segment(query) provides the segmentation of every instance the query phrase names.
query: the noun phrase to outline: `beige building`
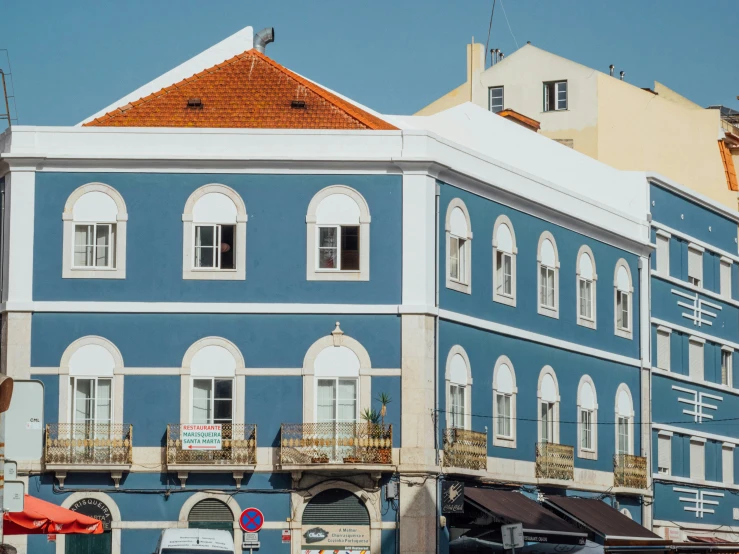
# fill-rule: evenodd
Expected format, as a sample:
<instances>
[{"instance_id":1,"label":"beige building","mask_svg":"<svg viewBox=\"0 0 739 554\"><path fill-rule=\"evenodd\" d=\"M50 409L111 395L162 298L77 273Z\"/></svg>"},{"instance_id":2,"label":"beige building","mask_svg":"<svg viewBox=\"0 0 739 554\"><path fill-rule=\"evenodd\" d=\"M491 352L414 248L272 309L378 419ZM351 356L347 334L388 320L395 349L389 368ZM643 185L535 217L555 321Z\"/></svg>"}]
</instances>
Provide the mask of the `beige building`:
<instances>
[{"instance_id":1,"label":"beige building","mask_svg":"<svg viewBox=\"0 0 739 554\"><path fill-rule=\"evenodd\" d=\"M486 69L484 44L467 45L467 79L465 83L422 109L415 115L430 115L467 101L495 112L511 110L540 122L542 134L619 169L658 172L733 209L737 209L737 184L735 164L739 164L739 128L722 116L720 109L705 109L656 81L653 89L642 89L625 81L527 44L509 57L501 59Z\"/></svg>"}]
</instances>

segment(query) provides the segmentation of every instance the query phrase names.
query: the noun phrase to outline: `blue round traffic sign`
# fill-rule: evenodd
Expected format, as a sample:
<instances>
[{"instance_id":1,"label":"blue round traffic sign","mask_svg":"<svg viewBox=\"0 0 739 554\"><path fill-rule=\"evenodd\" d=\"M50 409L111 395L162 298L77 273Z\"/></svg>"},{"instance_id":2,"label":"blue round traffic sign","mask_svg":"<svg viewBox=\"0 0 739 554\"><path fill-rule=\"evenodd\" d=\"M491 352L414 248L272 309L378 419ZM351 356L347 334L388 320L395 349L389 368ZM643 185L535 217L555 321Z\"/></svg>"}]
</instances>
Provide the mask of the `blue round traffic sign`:
<instances>
[{"instance_id":1,"label":"blue round traffic sign","mask_svg":"<svg viewBox=\"0 0 739 554\"><path fill-rule=\"evenodd\" d=\"M262 512L256 508L246 508L241 514L239 521L241 529L246 532L258 532L262 527L264 523L264 517Z\"/></svg>"}]
</instances>

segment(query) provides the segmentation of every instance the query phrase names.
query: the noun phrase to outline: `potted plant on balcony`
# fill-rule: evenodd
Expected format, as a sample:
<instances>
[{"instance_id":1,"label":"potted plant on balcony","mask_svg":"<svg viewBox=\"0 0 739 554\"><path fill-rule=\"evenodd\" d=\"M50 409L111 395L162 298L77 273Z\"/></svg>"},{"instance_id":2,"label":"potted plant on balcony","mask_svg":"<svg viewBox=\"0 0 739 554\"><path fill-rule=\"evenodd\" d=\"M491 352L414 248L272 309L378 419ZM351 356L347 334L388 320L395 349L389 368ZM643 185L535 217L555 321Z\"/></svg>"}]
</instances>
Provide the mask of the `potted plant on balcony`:
<instances>
[{"instance_id":1,"label":"potted plant on balcony","mask_svg":"<svg viewBox=\"0 0 739 554\"><path fill-rule=\"evenodd\" d=\"M379 423L381 417L379 412L372 408L366 408L361 412L360 417L367 425L357 425L355 452L353 456L348 456L344 458L344 463L360 463L367 460L365 455L369 453L369 447L361 445L362 439L368 439L373 436L373 433Z\"/></svg>"},{"instance_id":2,"label":"potted plant on balcony","mask_svg":"<svg viewBox=\"0 0 739 554\"><path fill-rule=\"evenodd\" d=\"M392 400L390 396L387 393L383 392L376 397L376 401L381 405L380 413L380 425L374 427L377 431L378 438L382 439L386 438L386 431L384 423L384 419L387 414L387 406ZM378 448L378 461L381 463L390 463L392 456L392 445L385 447Z\"/></svg>"}]
</instances>

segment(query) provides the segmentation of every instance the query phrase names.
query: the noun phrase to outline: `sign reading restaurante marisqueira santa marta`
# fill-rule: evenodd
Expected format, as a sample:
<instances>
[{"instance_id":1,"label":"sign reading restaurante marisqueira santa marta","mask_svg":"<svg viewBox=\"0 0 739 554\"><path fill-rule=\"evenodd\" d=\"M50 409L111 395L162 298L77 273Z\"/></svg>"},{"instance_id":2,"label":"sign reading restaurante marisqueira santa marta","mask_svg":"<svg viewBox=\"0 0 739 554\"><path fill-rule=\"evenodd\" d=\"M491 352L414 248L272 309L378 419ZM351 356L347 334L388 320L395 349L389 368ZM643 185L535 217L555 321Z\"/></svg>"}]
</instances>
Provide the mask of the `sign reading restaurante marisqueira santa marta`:
<instances>
[{"instance_id":1,"label":"sign reading restaurante marisqueira santa marta","mask_svg":"<svg viewBox=\"0 0 739 554\"><path fill-rule=\"evenodd\" d=\"M182 424L181 429L182 450L222 450L222 428L221 424Z\"/></svg>"}]
</instances>

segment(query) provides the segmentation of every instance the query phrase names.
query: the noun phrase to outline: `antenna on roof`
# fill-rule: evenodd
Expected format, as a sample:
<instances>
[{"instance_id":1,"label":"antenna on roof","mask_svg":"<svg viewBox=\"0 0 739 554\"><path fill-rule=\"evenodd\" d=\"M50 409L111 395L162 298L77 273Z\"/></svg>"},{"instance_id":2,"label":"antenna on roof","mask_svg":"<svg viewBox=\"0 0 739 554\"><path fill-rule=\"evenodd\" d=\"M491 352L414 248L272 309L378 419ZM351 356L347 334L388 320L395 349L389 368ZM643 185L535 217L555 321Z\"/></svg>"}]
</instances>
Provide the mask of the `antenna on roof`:
<instances>
[{"instance_id":1,"label":"antenna on roof","mask_svg":"<svg viewBox=\"0 0 739 554\"><path fill-rule=\"evenodd\" d=\"M0 114L0 120L5 119L8 123L8 128L12 128L12 122L17 123L17 108L15 102L14 85L12 77L9 55L7 49L0 49L0 51L4 51L6 55L8 70L6 73L0 66L0 80L2 84L5 112ZM10 81L13 94L9 95L7 88L6 76L10 77ZM13 99L14 110L16 114L16 117L12 117L9 103L9 99Z\"/></svg>"}]
</instances>

